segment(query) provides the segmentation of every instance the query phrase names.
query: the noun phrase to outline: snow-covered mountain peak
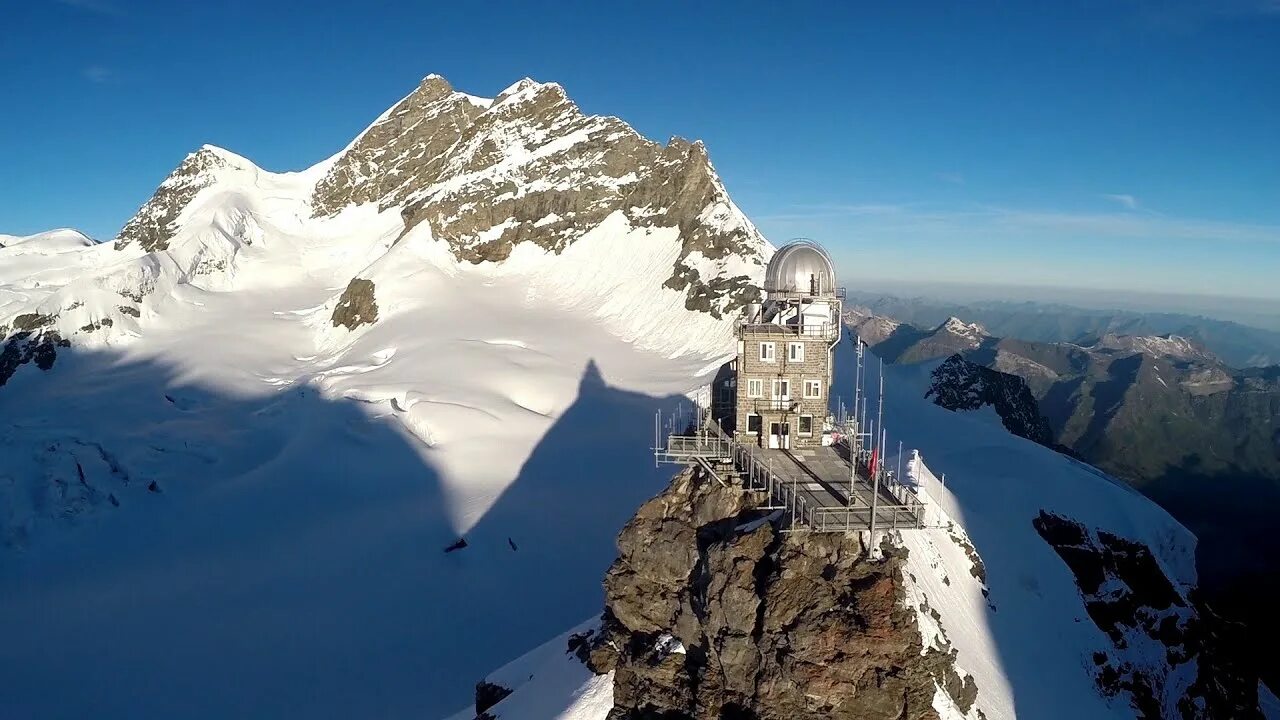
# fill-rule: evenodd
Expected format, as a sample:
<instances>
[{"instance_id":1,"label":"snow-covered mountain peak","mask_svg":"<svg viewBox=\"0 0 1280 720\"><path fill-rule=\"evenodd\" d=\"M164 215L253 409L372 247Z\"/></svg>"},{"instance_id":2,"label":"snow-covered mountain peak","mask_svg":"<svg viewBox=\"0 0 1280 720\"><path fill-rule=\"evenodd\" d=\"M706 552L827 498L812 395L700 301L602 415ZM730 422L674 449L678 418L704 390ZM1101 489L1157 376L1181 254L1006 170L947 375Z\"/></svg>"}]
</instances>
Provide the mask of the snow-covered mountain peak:
<instances>
[{"instance_id":1,"label":"snow-covered mountain peak","mask_svg":"<svg viewBox=\"0 0 1280 720\"><path fill-rule=\"evenodd\" d=\"M537 95L547 92L567 97L563 87L556 83L541 83L529 77L524 77L501 91L492 102L494 106L506 103L518 104L526 101Z\"/></svg>"},{"instance_id":2,"label":"snow-covered mountain peak","mask_svg":"<svg viewBox=\"0 0 1280 720\"><path fill-rule=\"evenodd\" d=\"M558 84L523 79L503 91L488 106L456 91L439 77L430 79L380 118L334 162L315 188L311 205L316 216L331 216L349 207L373 203L382 211L396 209L403 220L405 235L424 223L433 239L445 241L455 256L469 263L504 262L516 246L526 242L556 254L616 213L633 230L681 240L681 249L667 278L668 287L686 293L688 307L719 316L749 302L748 280L760 271L768 245L733 204L701 144L675 139L665 146L646 139L617 117L584 115Z\"/></svg>"},{"instance_id":3,"label":"snow-covered mountain peak","mask_svg":"<svg viewBox=\"0 0 1280 720\"><path fill-rule=\"evenodd\" d=\"M1122 335L1114 333L1107 333L1101 337L1092 345L1092 349L1115 350L1125 352L1139 353L1158 358L1167 358L1173 360L1192 360L1213 363L1217 362L1217 358L1208 350L1187 338L1174 334L1144 336L1140 335Z\"/></svg>"},{"instance_id":4,"label":"snow-covered mountain peak","mask_svg":"<svg viewBox=\"0 0 1280 720\"><path fill-rule=\"evenodd\" d=\"M181 160L112 243L19 257L25 243L0 250L0 399L19 418L0 438L0 584L20 591L0 597L0 618L42 617L23 629L0 621L0 669L32 651L35 636L60 647L59 670L22 662L22 698L5 698L6 709L45 705L36 715L76 714L91 697L126 707L127 684L102 675L62 697L43 682L98 666L133 674L139 658L156 658L169 620L267 631L269 651L245 667L233 660L239 639L190 627L177 630L215 666L266 678L302 646L278 636L319 637L307 624L345 605L364 616L370 586L398 587L353 648L412 647L410 662L397 650L359 663L389 682L376 709L333 706L338 677L328 666L315 675L327 690L303 703L302 714L397 715L389 706L438 710L497 660L590 613L618 526L659 483L645 444L655 410L704 384L734 348L732 312L751 298L771 248L730 199L700 143L649 141L617 118L586 115L553 84L526 84L499 104L456 91L439 77L424 79L338 154L300 173L272 173L231 152L207 145ZM83 605L87 565L95 578L122 577L153 589L141 603L101 604L77 630L45 590ZM225 559L237 568L208 592L194 592L171 572L219 566ZM477 638L471 618L496 618L515 587L536 601ZM576 498L550 532L528 493ZM240 603L220 593L259 602L270 627L240 622ZM260 693L229 678L217 684L239 688L206 716L234 714L241 693ZM192 664L169 663L156 684L180 689ZM437 552L463 534L472 544L465 557ZM101 656L89 646L119 648L133 660ZM382 579L357 581L346 573L361 565ZM102 631L135 640L76 642ZM83 564L58 554L68 549L99 556ZM470 642L485 650L458 660L455 649Z\"/></svg>"},{"instance_id":5,"label":"snow-covered mountain peak","mask_svg":"<svg viewBox=\"0 0 1280 720\"><path fill-rule=\"evenodd\" d=\"M0 249L9 248L13 254L43 253L58 252L92 246L96 243L87 236L76 230L68 228L57 229L27 236L0 235Z\"/></svg>"},{"instance_id":6,"label":"snow-covered mountain peak","mask_svg":"<svg viewBox=\"0 0 1280 720\"><path fill-rule=\"evenodd\" d=\"M206 144L186 157L160 185L154 194L125 225L117 236L114 245L115 250L125 250L131 247L146 252L166 250L177 231L179 216L201 191L230 176L247 173L255 176L260 171L253 163L239 155L215 146Z\"/></svg>"},{"instance_id":7,"label":"snow-covered mountain peak","mask_svg":"<svg viewBox=\"0 0 1280 720\"><path fill-rule=\"evenodd\" d=\"M984 327L976 323L968 323L954 316L949 316L937 329L938 332L944 332L971 338L978 339L989 336L989 334Z\"/></svg>"}]
</instances>

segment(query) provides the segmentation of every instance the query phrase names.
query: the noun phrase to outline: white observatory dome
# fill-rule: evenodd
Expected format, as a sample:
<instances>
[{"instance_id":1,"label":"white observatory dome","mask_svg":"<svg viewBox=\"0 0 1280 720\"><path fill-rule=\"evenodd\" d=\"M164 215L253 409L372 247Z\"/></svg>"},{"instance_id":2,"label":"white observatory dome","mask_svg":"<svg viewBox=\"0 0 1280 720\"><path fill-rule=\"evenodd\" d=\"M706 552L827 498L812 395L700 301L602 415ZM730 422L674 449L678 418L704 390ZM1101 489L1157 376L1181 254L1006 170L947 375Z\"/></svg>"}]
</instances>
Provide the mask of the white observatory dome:
<instances>
[{"instance_id":1,"label":"white observatory dome","mask_svg":"<svg viewBox=\"0 0 1280 720\"><path fill-rule=\"evenodd\" d=\"M766 293L778 292L799 293L818 295L832 295L836 289L834 268L831 258L821 246L812 241L803 239L794 241L782 247L774 254L767 267L764 288Z\"/></svg>"}]
</instances>

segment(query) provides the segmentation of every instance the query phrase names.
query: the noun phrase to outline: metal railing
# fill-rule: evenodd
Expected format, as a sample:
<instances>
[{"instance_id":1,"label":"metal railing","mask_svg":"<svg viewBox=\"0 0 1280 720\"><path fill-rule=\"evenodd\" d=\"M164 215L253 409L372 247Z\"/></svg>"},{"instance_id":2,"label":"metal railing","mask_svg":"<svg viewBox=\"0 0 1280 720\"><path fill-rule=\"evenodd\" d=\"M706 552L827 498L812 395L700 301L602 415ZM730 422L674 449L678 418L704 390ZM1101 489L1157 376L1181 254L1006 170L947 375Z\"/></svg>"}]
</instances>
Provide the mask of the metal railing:
<instances>
[{"instance_id":1,"label":"metal railing","mask_svg":"<svg viewBox=\"0 0 1280 720\"><path fill-rule=\"evenodd\" d=\"M872 509L868 506L849 506L847 507L823 507L816 510L811 519L811 529L820 532L847 532L871 528ZM875 511L876 526L877 530L892 530L921 527L921 518L918 507L907 505L878 505Z\"/></svg>"},{"instance_id":2,"label":"metal railing","mask_svg":"<svg viewBox=\"0 0 1280 720\"><path fill-rule=\"evenodd\" d=\"M871 528L872 509L867 505L825 506L816 505L799 492L797 479L784 478L774 471L772 459L764 457L754 447L735 441L714 422L709 422L696 435L671 435L666 438L666 448L655 448L655 458L660 462L680 463L697 462L707 468L710 461L734 465L746 490L767 493L768 503L761 510L783 510L790 530L799 528L819 532L851 532ZM900 489L910 497L892 493L902 504L879 504L875 512L876 528L892 529L920 527L923 505L905 488Z\"/></svg>"},{"instance_id":3,"label":"metal railing","mask_svg":"<svg viewBox=\"0 0 1280 720\"><path fill-rule=\"evenodd\" d=\"M730 461L734 456L731 439L711 436L705 433L699 433L695 435L674 435L668 436L665 448L659 448L656 452L659 462L685 462L698 459L719 460Z\"/></svg>"},{"instance_id":4,"label":"metal railing","mask_svg":"<svg viewBox=\"0 0 1280 720\"><path fill-rule=\"evenodd\" d=\"M751 409L758 410L793 410L799 403L799 398L793 399L789 398L749 398Z\"/></svg>"},{"instance_id":5,"label":"metal railing","mask_svg":"<svg viewBox=\"0 0 1280 720\"><path fill-rule=\"evenodd\" d=\"M842 300L846 299L847 294L845 287L839 287L825 291L815 292L791 289L771 288L767 283L762 289L767 293L770 299L816 299L829 298L833 297Z\"/></svg>"},{"instance_id":6,"label":"metal railing","mask_svg":"<svg viewBox=\"0 0 1280 720\"><path fill-rule=\"evenodd\" d=\"M804 337L827 338L834 337L838 331L838 326L832 323L787 324L771 323L749 323L741 325L741 330L744 335L771 335Z\"/></svg>"}]
</instances>

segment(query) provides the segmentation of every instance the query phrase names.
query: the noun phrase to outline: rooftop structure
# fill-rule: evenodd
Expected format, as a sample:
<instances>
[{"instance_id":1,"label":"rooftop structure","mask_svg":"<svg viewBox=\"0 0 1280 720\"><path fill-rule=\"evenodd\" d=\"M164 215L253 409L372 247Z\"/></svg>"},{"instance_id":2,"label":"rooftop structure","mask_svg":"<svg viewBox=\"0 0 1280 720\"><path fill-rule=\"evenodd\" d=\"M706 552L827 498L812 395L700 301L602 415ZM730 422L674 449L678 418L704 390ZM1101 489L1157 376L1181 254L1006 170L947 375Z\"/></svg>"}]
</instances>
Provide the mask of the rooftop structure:
<instances>
[{"instance_id":1,"label":"rooftop structure","mask_svg":"<svg viewBox=\"0 0 1280 720\"><path fill-rule=\"evenodd\" d=\"M810 240L797 240L777 250L766 269L762 302L746 307L738 326L736 356L697 397L695 414L687 424L682 416L668 418L670 434L663 438L661 415L655 423L655 458L660 462L696 464L725 482L738 482L746 490L768 493L765 508L777 511L790 529L832 532L921 527L926 521L926 495L919 483L904 482L902 468L890 473L883 466L885 435L878 418L868 418L864 392L863 345L858 341L854 407L851 415L841 404L839 417L832 416L830 391L834 377L834 350L842 338L840 317L844 291L837 286L834 266L827 252Z\"/></svg>"}]
</instances>

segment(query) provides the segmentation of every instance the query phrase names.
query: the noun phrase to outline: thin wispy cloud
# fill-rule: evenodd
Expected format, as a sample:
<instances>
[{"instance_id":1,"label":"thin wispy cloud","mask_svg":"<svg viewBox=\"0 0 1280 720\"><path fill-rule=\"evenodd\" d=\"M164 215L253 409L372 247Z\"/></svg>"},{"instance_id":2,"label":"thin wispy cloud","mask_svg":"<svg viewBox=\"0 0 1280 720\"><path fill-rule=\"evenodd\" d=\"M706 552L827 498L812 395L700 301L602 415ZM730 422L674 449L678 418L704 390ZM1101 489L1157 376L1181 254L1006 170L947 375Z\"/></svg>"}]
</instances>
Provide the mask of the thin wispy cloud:
<instances>
[{"instance_id":1,"label":"thin wispy cloud","mask_svg":"<svg viewBox=\"0 0 1280 720\"><path fill-rule=\"evenodd\" d=\"M963 174L956 172L939 172L934 174L935 178L943 182L956 185L965 185L965 178Z\"/></svg>"},{"instance_id":2,"label":"thin wispy cloud","mask_svg":"<svg viewBox=\"0 0 1280 720\"><path fill-rule=\"evenodd\" d=\"M1129 210L1136 210L1138 207L1138 200L1133 195L1127 194L1102 194L1102 197L1119 204Z\"/></svg>"},{"instance_id":3,"label":"thin wispy cloud","mask_svg":"<svg viewBox=\"0 0 1280 720\"><path fill-rule=\"evenodd\" d=\"M106 84L112 82L116 77L115 71L107 67L98 65L94 65L88 67L83 70L83 76L89 81L96 84Z\"/></svg>"},{"instance_id":4,"label":"thin wispy cloud","mask_svg":"<svg viewBox=\"0 0 1280 720\"><path fill-rule=\"evenodd\" d=\"M122 9L113 2L109 0L55 0L56 3L64 6L102 15L123 15Z\"/></svg>"}]
</instances>

